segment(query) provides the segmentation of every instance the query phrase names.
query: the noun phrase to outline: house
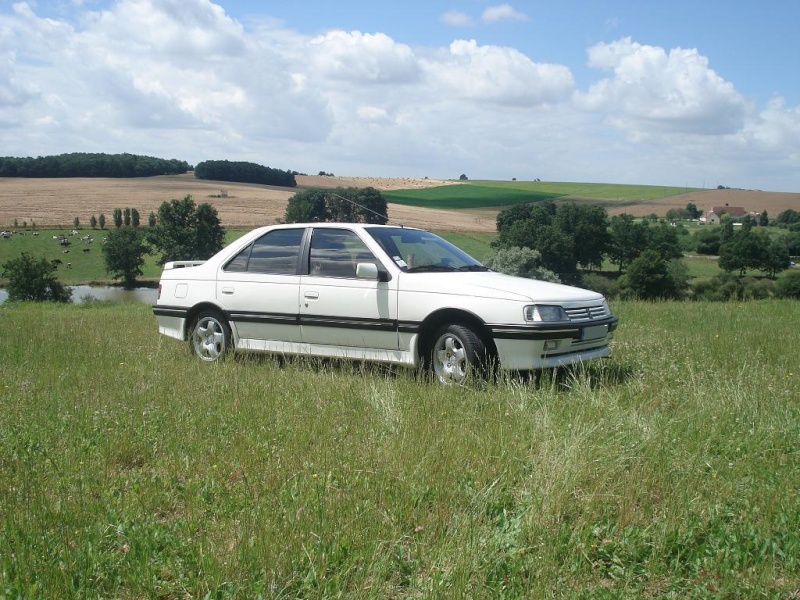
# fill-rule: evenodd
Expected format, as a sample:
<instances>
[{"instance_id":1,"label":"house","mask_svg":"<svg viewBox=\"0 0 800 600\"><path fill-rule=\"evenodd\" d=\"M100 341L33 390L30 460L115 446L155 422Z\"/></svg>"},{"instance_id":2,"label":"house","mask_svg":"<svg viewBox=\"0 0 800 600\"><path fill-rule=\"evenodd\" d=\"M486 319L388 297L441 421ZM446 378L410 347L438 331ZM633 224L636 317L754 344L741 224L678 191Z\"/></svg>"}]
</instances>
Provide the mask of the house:
<instances>
[{"instance_id":1,"label":"house","mask_svg":"<svg viewBox=\"0 0 800 600\"><path fill-rule=\"evenodd\" d=\"M740 219L750 214L742 207L730 206L726 204L723 206L716 206L707 212L705 220L706 224L719 224L722 215L726 214L735 219Z\"/></svg>"}]
</instances>

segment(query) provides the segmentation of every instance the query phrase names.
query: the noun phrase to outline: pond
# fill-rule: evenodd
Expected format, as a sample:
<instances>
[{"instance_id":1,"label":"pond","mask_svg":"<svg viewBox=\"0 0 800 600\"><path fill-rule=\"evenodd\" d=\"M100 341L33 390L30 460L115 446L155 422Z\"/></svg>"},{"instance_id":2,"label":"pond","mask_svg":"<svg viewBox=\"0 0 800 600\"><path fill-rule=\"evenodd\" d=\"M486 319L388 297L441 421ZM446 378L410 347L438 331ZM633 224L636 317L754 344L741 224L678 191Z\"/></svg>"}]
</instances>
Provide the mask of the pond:
<instances>
[{"instance_id":1,"label":"pond","mask_svg":"<svg viewBox=\"0 0 800 600\"><path fill-rule=\"evenodd\" d=\"M157 297L157 288L145 287L140 287L129 289L112 286L102 286L77 285L73 286L69 286L72 290L72 301L75 303L82 303L88 300L123 302L136 302L150 304L155 304ZM0 288L0 304L4 303L8 297L8 293L4 288Z\"/></svg>"}]
</instances>

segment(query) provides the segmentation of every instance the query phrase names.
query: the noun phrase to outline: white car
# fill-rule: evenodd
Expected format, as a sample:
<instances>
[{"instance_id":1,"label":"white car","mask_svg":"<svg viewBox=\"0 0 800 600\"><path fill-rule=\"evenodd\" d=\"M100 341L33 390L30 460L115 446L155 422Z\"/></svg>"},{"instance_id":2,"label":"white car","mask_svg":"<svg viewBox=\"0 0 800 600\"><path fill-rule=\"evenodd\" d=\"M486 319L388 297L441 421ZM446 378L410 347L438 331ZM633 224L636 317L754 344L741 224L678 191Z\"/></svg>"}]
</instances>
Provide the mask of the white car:
<instances>
[{"instance_id":1,"label":"white car","mask_svg":"<svg viewBox=\"0 0 800 600\"><path fill-rule=\"evenodd\" d=\"M231 350L379 361L415 368L430 368L442 383L463 383L496 367L504 370L525 371L566 365L607 356L616 320L602 294L564 285L514 277L491 271L451 243L425 230L392 226L343 223L316 223L268 226L251 231L208 260L167 262L161 277L157 302L153 307L160 334L189 342L195 354L204 361L214 362Z\"/></svg>"}]
</instances>

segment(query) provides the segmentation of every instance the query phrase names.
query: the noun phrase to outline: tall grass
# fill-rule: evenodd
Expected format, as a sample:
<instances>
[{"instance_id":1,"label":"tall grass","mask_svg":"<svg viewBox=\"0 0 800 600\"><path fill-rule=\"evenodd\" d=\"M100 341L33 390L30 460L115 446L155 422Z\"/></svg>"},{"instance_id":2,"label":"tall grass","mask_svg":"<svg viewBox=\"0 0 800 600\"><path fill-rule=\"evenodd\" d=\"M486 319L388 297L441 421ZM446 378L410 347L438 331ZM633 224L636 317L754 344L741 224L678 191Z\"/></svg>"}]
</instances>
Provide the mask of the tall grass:
<instances>
[{"instance_id":1,"label":"tall grass","mask_svg":"<svg viewBox=\"0 0 800 600\"><path fill-rule=\"evenodd\" d=\"M800 339L791 329L800 316L797 302L771 301L742 304L624 303L614 306L622 321L610 360L524 382L512 379L466 388L437 386L425 378L379 368L242 356L214 365L199 364L181 343L158 336L149 307L136 305L4 305L0 315L0 597L423 598L619 597L792 597L800 591L800 399L798 395Z\"/></svg>"}]
</instances>

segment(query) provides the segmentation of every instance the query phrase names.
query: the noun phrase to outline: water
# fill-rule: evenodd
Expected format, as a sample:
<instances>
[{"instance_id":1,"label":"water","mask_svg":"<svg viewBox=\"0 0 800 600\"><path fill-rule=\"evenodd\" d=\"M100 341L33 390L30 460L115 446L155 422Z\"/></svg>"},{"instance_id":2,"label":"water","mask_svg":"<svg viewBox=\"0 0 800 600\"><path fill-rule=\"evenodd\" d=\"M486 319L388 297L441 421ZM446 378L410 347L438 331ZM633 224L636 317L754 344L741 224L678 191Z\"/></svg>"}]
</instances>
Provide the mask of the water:
<instances>
[{"instance_id":1,"label":"water","mask_svg":"<svg viewBox=\"0 0 800 600\"><path fill-rule=\"evenodd\" d=\"M150 304L155 304L157 297L157 288L142 287L130 289L124 289L119 287L109 286L99 286L77 285L75 286L69 286L72 290L72 301L75 303L82 303L88 298L92 300L122 302L136 302ZM0 287L0 304L4 303L8 297L8 292L4 289Z\"/></svg>"}]
</instances>

